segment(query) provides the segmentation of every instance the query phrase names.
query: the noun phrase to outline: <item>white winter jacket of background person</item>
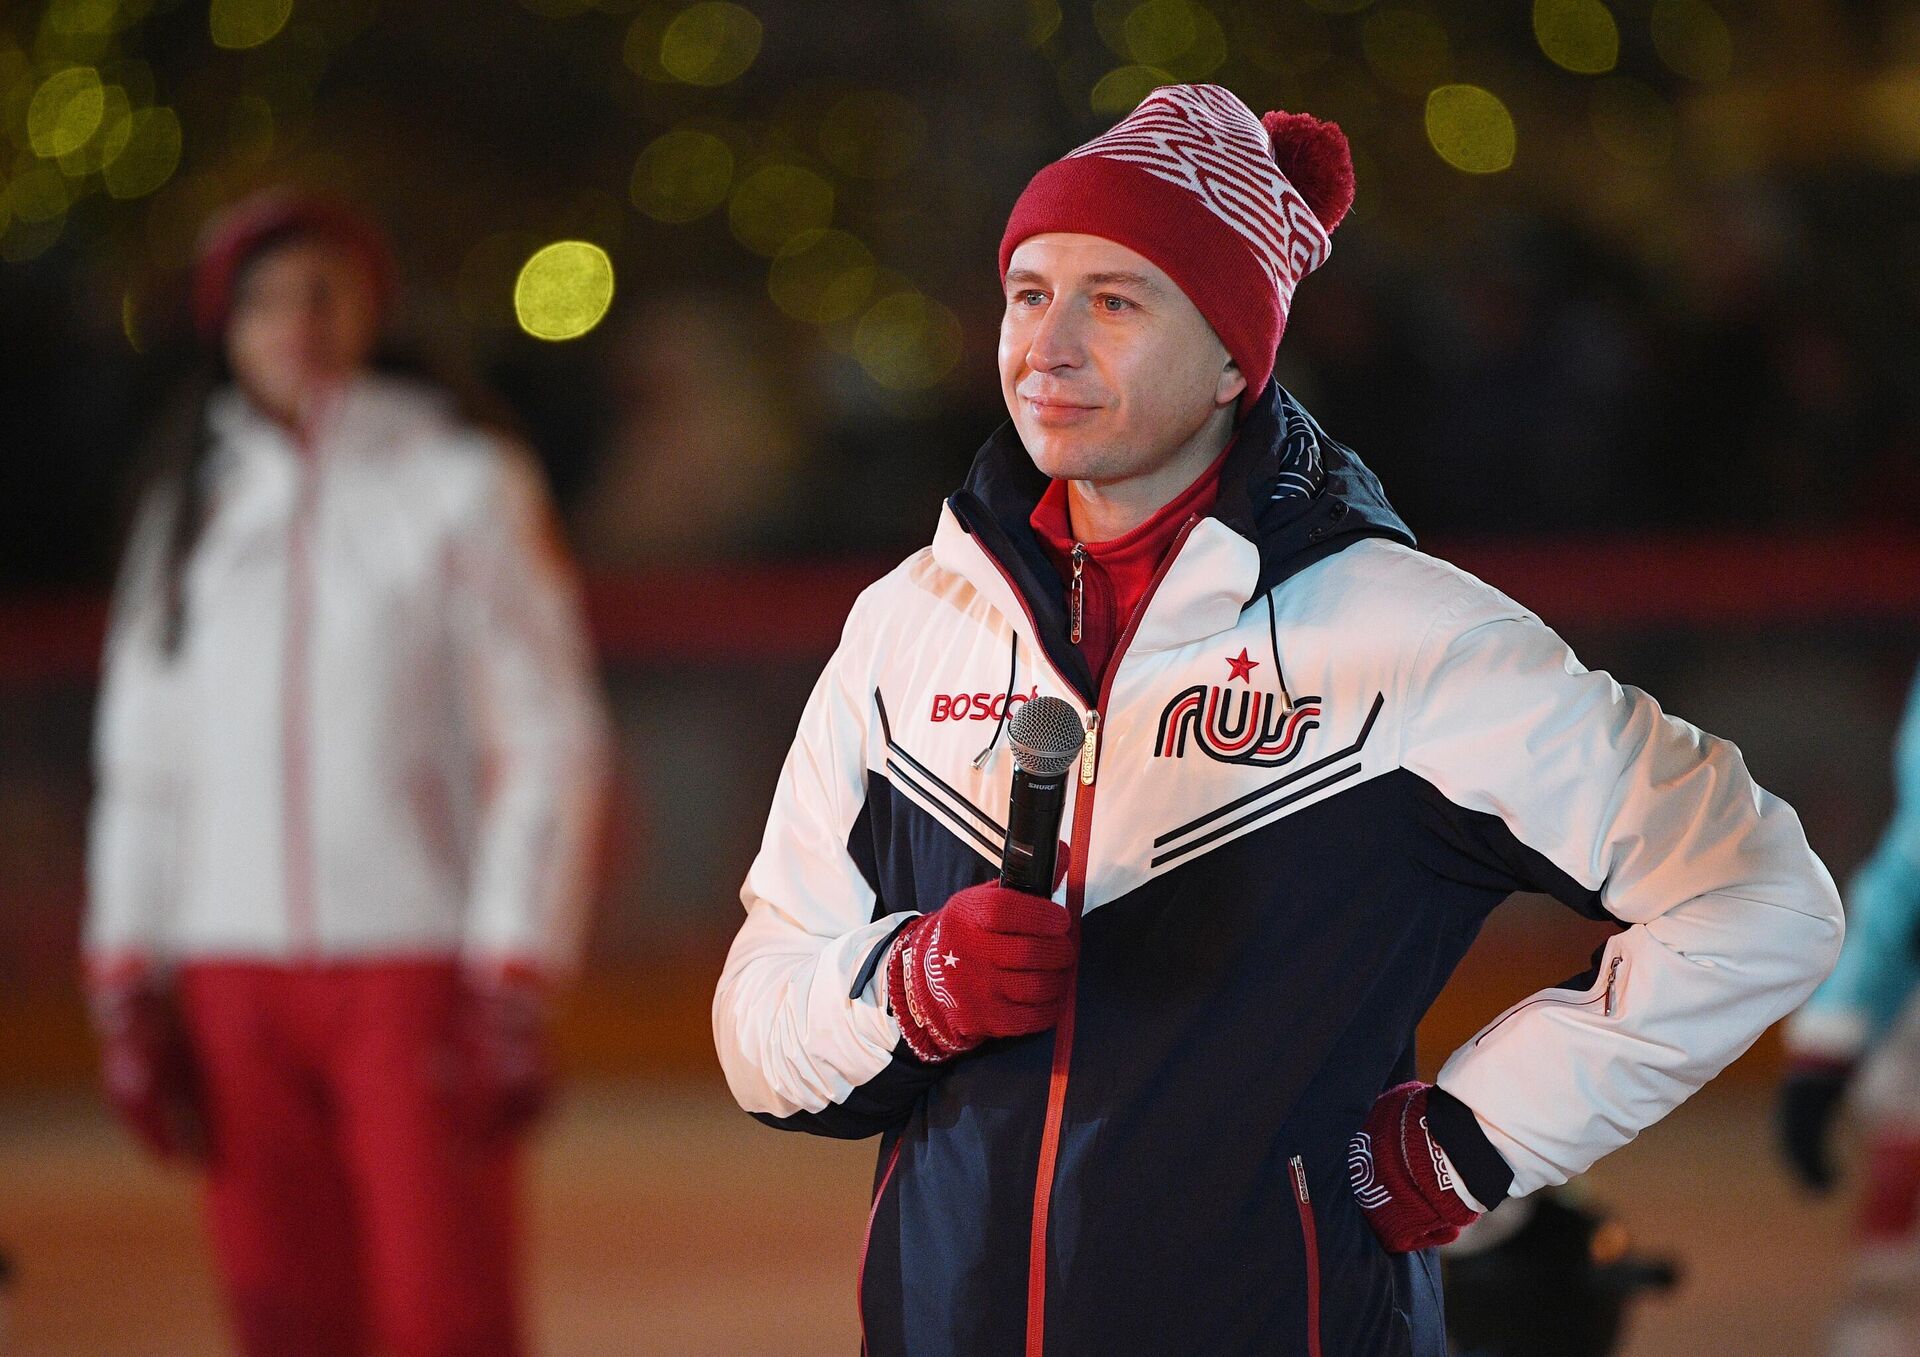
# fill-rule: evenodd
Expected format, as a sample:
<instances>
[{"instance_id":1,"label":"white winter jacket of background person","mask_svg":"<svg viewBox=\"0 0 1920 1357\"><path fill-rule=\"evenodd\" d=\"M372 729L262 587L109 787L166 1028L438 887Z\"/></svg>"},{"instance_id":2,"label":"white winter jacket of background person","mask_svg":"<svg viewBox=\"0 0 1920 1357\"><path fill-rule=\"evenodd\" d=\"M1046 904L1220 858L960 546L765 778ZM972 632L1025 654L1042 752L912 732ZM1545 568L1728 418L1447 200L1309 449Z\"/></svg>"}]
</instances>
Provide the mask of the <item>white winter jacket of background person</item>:
<instances>
[{"instance_id":1,"label":"white winter jacket of background person","mask_svg":"<svg viewBox=\"0 0 1920 1357\"><path fill-rule=\"evenodd\" d=\"M177 656L163 654L162 547L170 519L165 491L144 504L116 592L95 729L97 784L91 829L86 952L96 965L128 958L329 961L431 954L570 969L582 944L586 867L606 767L607 727L572 580L535 467L494 437L458 423L444 398L411 384L369 376L343 392L306 453L230 389L214 397L207 523L185 571L186 627Z\"/></svg>"}]
</instances>

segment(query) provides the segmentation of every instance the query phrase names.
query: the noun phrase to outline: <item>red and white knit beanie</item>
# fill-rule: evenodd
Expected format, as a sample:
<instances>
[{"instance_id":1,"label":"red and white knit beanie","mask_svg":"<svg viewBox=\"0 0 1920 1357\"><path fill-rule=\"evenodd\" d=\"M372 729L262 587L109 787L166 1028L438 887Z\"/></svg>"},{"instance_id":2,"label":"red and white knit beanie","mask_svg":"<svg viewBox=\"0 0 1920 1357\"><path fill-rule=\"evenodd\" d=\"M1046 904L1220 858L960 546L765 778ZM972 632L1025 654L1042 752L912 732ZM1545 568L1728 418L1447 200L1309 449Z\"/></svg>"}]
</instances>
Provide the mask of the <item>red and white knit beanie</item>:
<instances>
[{"instance_id":1,"label":"red and white knit beanie","mask_svg":"<svg viewBox=\"0 0 1920 1357\"><path fill-rule=\"evenodd\" d=\"M191 283L193 308L197 331L209 343L219 341L230 317L238 281L248 264L267 248L298 236L322 237L357 253L367 270L382 311L391 303L396 286L396 263L385 234L370 217L344 201L327 194L284 187L265 189L219 212L202 228Z\"/></svg>"},{"instance_id":2,"label":"red and white knit beanie","mask_svg":"<svg viewBox=\"0 0 1920 1357\"><path fill-rule=\"evenodd\" d=\"M1126 245L1164 270L1207 319L1248 381L1242 412L1256 401L1269 380L1295 288L1303 277L1328 259L1331 233L1348 211L1355 193L1350 147L1337 125L1303 114L1270 112L1260 119L1233 93L1214 85L1175 85L1158 88L1111 130L1037 172L1015 205L1001 243L998 262L1003 279L1016 246L1031 236L1052 232L1092 234Z\"/></svg>"}]
</instances>

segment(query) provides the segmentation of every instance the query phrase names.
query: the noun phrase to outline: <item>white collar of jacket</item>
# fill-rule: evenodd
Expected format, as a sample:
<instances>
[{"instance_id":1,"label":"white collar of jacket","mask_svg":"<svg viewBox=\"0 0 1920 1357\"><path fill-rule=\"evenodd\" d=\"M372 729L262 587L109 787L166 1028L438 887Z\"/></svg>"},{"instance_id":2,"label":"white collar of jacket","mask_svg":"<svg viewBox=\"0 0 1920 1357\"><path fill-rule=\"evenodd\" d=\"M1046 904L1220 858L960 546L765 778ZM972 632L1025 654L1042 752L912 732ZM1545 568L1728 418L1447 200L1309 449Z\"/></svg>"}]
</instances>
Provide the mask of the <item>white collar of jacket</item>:
<instances>
[{"instance_id":1,"label":"white collar of jacket","mask_svg":"<svg viewBox=\"0 0 1920 1357\"><path fill-rule=\"evenodd\" d=\"M1213 516L1202 518L1187 535L1155 590L1128 649L1131 654L1173 650L1234 627L1256 588L1261 563L1255 544ZM960 522L950 504L943 507L932 547L936 563L966 580L1001 613L1011 619L1026 617L1029 633L1035 626L1029 609L1005 571Z\"/></svg>"},{"instance_id":2,"label":"white collar of jacket","mask_svg":"<svg viewBox=\"0 0 1920 1357\"><path fill-rule=\"evenodd\" d=\"M377 373L362 373L341 389L320 426L319 446L326 456L392 448L413 434L449 422L450 402L444 394L422 384ZM286 428L264 415L234 384L215 391L208 404L207 425L220 450L210 474L225 475L228 469L264 460L290 462L301 456Z\"/></svg>"}]
</instances>

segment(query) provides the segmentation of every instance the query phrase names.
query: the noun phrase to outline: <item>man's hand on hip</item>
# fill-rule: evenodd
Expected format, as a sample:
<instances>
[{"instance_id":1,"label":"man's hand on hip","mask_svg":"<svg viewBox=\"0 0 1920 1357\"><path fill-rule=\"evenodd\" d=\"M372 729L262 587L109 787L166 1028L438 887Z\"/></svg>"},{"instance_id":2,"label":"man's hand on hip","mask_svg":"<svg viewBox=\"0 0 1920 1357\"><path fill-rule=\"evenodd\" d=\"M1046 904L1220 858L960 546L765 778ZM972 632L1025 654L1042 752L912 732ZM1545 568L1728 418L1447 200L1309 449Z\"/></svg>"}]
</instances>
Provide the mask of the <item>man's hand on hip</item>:
<instances>
[{"instance_id":1,"label":"man's hand on hip","mask_svg":"<svg viewBox=\"0 0 1920 1357\"><path fill-rule=\"evenodd\" d=\"M1349 1169L1353 1190L1377 1238L1388 1252L1405 1253L1449 1243L1480 1215L1455 1192L1456 1173L1428 1128L1427 1108L1431 1085L1410 1081L1380 1095L1362 1129L1349 1144Z\"/></svg>"},{"instance_id":2,"label":"man's hand on hip","mask_svg":"<svg viewBox=\"0 0 1920 1357\"><path fill-rule=\"evenodd\" d=\"M991 1038L1021 1036L1053 1027L1067 1001L1076 954L1076 942L1067 910L1049 900L990 883L959 891L940 909L908 924L893 942L887 961L887 999L911 1051L924 1062L943 1061Z\"/></svg>"}]
</instances>

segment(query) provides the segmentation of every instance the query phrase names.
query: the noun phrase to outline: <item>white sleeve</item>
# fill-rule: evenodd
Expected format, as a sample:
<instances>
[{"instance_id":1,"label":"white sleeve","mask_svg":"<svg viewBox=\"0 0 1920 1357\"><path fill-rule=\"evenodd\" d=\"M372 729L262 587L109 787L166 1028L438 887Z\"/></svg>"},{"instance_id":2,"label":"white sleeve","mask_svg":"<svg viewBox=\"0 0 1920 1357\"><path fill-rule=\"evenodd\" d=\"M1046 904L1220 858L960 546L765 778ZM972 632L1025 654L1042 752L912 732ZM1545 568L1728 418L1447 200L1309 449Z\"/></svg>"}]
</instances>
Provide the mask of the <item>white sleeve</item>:
<instances>
[{"instance_id":1,"label":"white sleeve","mask_svg":"<svg viewBox=\"0 0 1920 1357\"><path fill-rule=\"evenodd\" d=\"M93 730L95 780L87 847L88 892L83 946L90 965L107 968L125 960L157 960L163 958L176 905L178 846L188 787L180 742L189 737L182 669L163 653L164 592L160 575L164 540L170 525L172 495L156 491L143 505L117 580L107 631Z\"/></svg>"},{"instance_id":2,"label":"white sleeve","mask_svg":"<svg viewBox=\"0 0 1920 1357\"><path fill-rule=\"evenodd\" d=\"M1513 1195L1564 1182L1665 1115L1748 1048L1764 1029L1801 1003L1834 964L1843 932L1838 894L1791 807L1754 784L1736 747L1665 714L1650 696L1585 669L1553 631L1488 589L1441 614L1414 661L1403 729L1402 763L1465 813L1492 817L1628 927L1607 942L1592 991L1546 990L1508 1010L1448 1059L1436 1082L1466 1105L1514 1172Z\"/></svg>"},{"instance_id":3,"label":"white sleeve","mask_svg":"<svg viewBox=\"0 0 1920 1357\"><path fill-rule=\"evenodd\" d=\"M561 975L576 969L584 939L592 856L609 766L608 723L569 561L537 471L527 456L513 452L494 455L495 475L456 539L457 560L449 603L486 773L464 941L465 954L475 962L524 961Z\"/></svg>"},{"instance_id":4,"label":"white sleeve","mask_svg":"<svg viewBox=\"0 0 1920 1357\"><path fill-rule=\"evenodd\" d=\"M748 915L731 947L713 1001L716 1048L730 1088L744 1110L779 1118L836 1108L891 1064L900 1029L882 1000L883 985L877 973L854 995L854 983L875 948L909 916L874 916L877 894L852 857L849 843L867 796L866 740L873 698L860 657L872 644L862 633L863 604L856 604L839 649L814 687L780 776L762 844L740 893ZM877 1122L855 1133L882 1129Z\"/></svg>"}]
</instances>

